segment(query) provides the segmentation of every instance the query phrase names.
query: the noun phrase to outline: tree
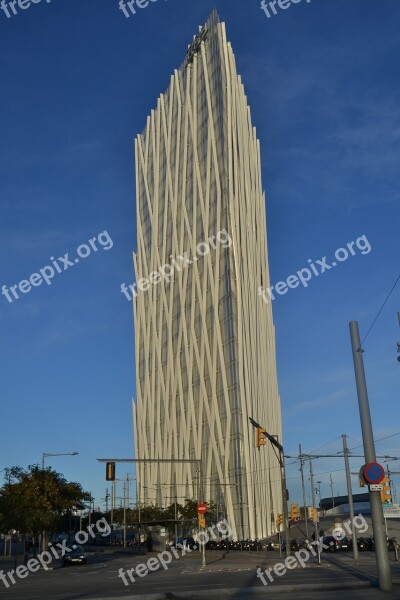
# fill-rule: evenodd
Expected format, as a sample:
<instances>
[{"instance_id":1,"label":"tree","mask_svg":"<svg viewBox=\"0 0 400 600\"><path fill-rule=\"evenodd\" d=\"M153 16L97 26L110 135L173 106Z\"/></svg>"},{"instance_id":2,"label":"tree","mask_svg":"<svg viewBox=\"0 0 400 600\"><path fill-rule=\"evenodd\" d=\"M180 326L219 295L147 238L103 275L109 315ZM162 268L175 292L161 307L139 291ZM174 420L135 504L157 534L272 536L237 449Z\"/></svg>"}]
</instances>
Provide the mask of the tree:
<instances>
[{"instance_id":1,"label":"tree","mask_svg":"<svg viewBox=\"0 0 400 600\"><path fill-rule=\"evenodd\" d=\"M35 465L25 470L19 467L6 468L6 482L0 490L0 530L5 531L15 529L25 534L29 533L34 538L42 531L48 530L55 531L59 525L66 512L83 501L89 501L90 494L84 491L79 483L69 482L60 474L49 467L43 470Z\"/></svg>"}]
</instances>

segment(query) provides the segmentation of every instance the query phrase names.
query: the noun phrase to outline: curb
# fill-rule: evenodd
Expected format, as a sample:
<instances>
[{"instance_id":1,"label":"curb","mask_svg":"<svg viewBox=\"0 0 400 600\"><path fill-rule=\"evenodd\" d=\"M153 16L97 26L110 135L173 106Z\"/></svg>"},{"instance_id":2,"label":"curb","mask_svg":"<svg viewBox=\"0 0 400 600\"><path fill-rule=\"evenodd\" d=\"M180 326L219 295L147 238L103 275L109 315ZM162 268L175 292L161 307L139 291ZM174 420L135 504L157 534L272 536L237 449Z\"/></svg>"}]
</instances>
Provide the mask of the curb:
<instances>
[{"instance_id":1,"label":"curb","mask_svg":"<svg viewBox=\"0 0 400 600\"><path fill-rule=\"evenodd\" d=\"M333 591L360 589L375 589L372 584L365 582L354 582L343 585L335 584L323 584L285 585L246 588L246 590L235 588L220 590L208 590L167 593L151 594L130 594L127 596L93 598L87 599L83 598L82 600L121 600L123 597L138 600L206 600L213 598L219 599L224 598L254 598L265 597L266 593L275 593L280 594L300 592ZM400 579L393 580L393 586L400 586Z\"/></svg>"}]
</instances>

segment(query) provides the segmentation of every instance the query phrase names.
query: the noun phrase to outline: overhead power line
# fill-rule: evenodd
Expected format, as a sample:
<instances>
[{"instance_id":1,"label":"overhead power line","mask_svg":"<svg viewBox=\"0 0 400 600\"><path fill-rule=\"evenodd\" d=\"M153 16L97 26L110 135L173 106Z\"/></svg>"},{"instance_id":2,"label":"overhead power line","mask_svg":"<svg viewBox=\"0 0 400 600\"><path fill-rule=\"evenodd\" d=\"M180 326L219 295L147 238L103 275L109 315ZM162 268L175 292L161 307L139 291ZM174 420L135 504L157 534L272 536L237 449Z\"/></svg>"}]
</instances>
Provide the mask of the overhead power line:
<instances>
[{"instance_id":1,"label":"overhead power line","mask_svg":"<svg viewBox=\"0 0 400 600\"><path fill-rule=\"evenodd\" d=\"M397 284L400 280L400 273L396 280L387 296L377 314L366 334L364 338L361 343L361 350L362 348L364 343L375 324L379 317L384 307L389 299Z\"/></svg>"}]
</instances>

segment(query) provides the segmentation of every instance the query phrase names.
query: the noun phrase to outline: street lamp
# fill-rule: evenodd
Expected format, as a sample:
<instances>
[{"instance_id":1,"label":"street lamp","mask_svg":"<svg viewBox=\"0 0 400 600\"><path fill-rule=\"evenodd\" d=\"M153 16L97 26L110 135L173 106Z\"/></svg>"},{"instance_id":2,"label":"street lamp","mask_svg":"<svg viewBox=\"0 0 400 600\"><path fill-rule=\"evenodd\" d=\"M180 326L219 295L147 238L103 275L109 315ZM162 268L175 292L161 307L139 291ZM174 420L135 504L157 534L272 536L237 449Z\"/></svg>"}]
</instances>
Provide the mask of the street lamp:
<instances>
[{"instance_id":1,"label":"street lamp","mask_svg":"<svg viewBox=\"0 0 400 600\"><path fill-rule=\"evenodd\" d=\"M42 470L44 470L45 466L45 457L52 456L74 456L79 454L78 452L60 453L49 453L43 452L42 455Z\"/></svg>"},{"instance_id":2,"label":"street lamp","mask_svg":"<svg viewBox=\"0 0 400 600\"><path fill-rule=\"evenodd\" d=\"M60 453L49 453L43 452L42 455L42 471L44 471L45 465L45 457L52 456L73 456L78 455L78 452ZM43 531L42 534L42 549L44 552L46 548L45 545L45 531Z\"/></svg>"}]
</instances>

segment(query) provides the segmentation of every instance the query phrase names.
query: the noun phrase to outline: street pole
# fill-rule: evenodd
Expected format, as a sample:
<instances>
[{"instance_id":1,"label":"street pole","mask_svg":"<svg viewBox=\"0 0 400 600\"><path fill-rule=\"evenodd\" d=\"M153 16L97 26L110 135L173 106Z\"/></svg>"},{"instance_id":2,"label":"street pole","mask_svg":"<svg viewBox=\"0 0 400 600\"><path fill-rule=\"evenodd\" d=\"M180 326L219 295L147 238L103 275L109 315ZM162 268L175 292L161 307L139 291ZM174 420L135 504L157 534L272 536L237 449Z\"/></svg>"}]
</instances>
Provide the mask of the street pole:
<instances>
[{"instance_id":1,"label":"street pole","mask_svg":"<svg viewBox=\"0 0 400 600\"><path fill-rule=\"evenodd\" d=\"M92 495L90 491L89 505L88 524L88 530L91 531L91 526L92 508ZM89 536L89 543L88 548L90 553L91 541L91 536Z\"/></svg>"},{"instance_id":2,"label":"street pole","mask_svg":"<svg viewBox=\"0 0 400 600\"><path fill-rule=\"evenodd\" d=\"M303 462L301 445L299 444L300 467L302 485L303 503L304 515L305 521L306 539L308 539L308 514L306 496L304 477L304 472L303 468L304 464Z\"/></svg>"},{"instance_id":3,"label":"street pole","mask_svg":"<svg viewBox=\"0 0 400 600\"><path fill-rule=\"evenodd\" d=\"M129 511L130 499L130 484L129 473L127 473L127 480L126 478L127 486L127 507Z\"/></svg>"},{"instance_id":4,"label":"street pole","mask_svg":"<svg viewBox=\"0 0 400 600\"><path fill-rule=\"evenodd\" d=\"M108 488L106 488L105 502L106 506L106 513L108 513L108 501L109 497Z\"/></svg>"},{"instance_id":5,"label":"street pole","mask_svg":"<svg viewBox=\"0 0 400 600\"><path fill-rule=\"evenodd\" d=\"M138 510L138 520L139 540L139 546L140 548L141 538L141 524L140 526L141 521L141 517L140 498L140 489L138 479L136 476L136 498Z\"/></svg>"},{"instance_id":6,"label":"street pole","mask_svg":"<svg viewBox=\"0 0 400 600\"><path fill-rule=\"evenodd\" d=\"M15 531L15 542L14 561L14 570L16 570L17 566L18 547L19 540L19 536L17 531Z\"/></svg>"},{"instance_id":7,"label":"street pole","mask_svg":"<svg viewBox=\"0 0 400 600\"><path fill-rule=\"evenodd\" d=\"M123 547L126 548L126 535L127 531L126 516L126 483L124 480L123 491L123 508L124 528L124 532Z\"/></svg>"},{"instance_id":8,"label":"street pole","mask_svg":"<svg viewBox=\"0 0 400 600\"><path fill-rule=\"evenodd\" d=\"M291 544L289 527L288 508L288 493L286 483L285 468L283 448L282 445L279 451L279 458L281 474L281 480L283 511L283 521L285 528L285 534L286 554L287 558L291 556Z\"/></svg>"},{"instance_id":9,"label":"street pole","mask_svg":"<svg viewBox=\"0 0 400 600\"><path fill-rule=\"evenodd\" d=\"M347 445L347 438L345 434L342 434L343 446L344 458L346 474L347 488L349 504L349 513L351 524L353 551L354 559L358 561L358 547L356 533L354 523L354 509L352 491L352 487L350 471L349 462L349 453Z\"/></svg>"},{"instance_id":10,"label":"street pole","mask_svg":"<svg viewBox=\"0 0 400 600\"><path fill-rule=\"evenodd\" d=\"M330 474L330 485L331 489L332 505L332 514L333 516L334 506L335 508L334 499L333 482L332 478L332 474Z\"/></svg>"},{"instance_id":11,"label":"street pole","mask_svg":"<svg viewBox=\"0 0 400 600\"><path fill-rule=\"evenodd\" d=\"M201 489L201 493L200 497L202 502L204 502L204 488L202 476L202 468L201 457L199 460L199 488ZM202 545L202 567L204 568L206 565L206 563L205 542Z\"/></svg>"},{"instance_id":12,"label":"street pole","mask_svg":"<svg viewBox=\"0 0 400 600\"><path fill-rule=\"evenodd\" d=\"M175 524L175 544L177 544L178 533L177 516L177 497L175 493L175 508L174 512Z\"/></svg>"},{"instance_id":13,"label":"street pole","mask_svg":"<svg viewBox=\"0 0 400 600\"><path fill-rule=\"evenodd\" d=\"M312 460L311 456L309 460L310 464L310 479L312 495L312 501L313 507L316 511L316 503L315 492L313 472L312 461ZM318 519L317 517L314 523L315 527L315 539L317 547L317 559L319 566L321 563L321 557L318 530ZM318 511L316 514L318 518Z\"/></svg>"},{"instance_id":14,"label":"street pole","mask_svg":"<svg viewBox=\"0 0 400 600\"><path fill-rule=\"evenodd\" d=\"M111 542L112 544L114 538L113 531L114 518L115 498L115 480L112 481L111 501L111 519L110 517L111 524L110 522L111 528Z\"/></svg>"},{"instance_id":15,"label":"street pole","mask_svg":"<svg viewBox=\"0 0 400 600\"><path fill-rule=\"evenodd\" d=\"M358 324L355 320L349 323L351 339L353 358L358 398L360 418L363 440L365 459L367 463L372 462L376 462L376 456L367 389ZM372 522L376 552L376 556L379 584L379 588L383 591L392 591L392 582L389 561L386 535L382 504L379 492L370 492L370 499Z\"/></svg>"}]
</instances>

